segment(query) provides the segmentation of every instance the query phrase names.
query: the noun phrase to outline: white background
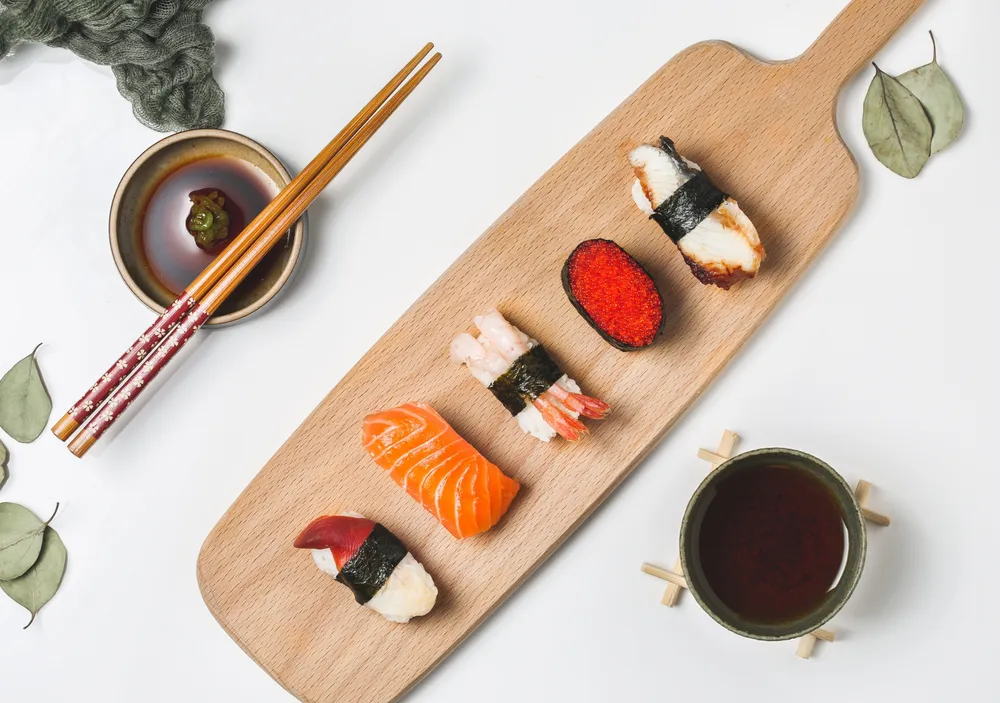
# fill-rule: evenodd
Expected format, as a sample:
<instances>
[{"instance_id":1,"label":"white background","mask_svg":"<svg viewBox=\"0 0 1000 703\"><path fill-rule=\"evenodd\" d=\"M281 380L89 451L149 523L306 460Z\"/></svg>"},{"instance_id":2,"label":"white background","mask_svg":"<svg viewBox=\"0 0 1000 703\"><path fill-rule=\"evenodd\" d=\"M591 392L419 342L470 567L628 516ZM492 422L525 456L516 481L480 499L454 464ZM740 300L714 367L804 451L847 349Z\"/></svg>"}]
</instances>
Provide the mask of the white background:
<instances>
[{"instance_id":1,"label":"white background","mask_svg":"<svg viewBox=\"0 0 1000 703\"><path fill-rule=\"evenodd\" d=\"M899 72L929 60L928 28L938 35L942 63L953 74L970 108L966 134L910 182L877 165L861 136L861 104L869 73L848 84L839 108L841 130L861 165L863 192L852 219L771 319L649 459L539 572L411 696L412 701L605 700L996 700L1000 532L995 509L1000 482L993 441L998 428L995 310L1000 237L995 198L1000 147L996 0L928 0L926 7L878 57L885 70ZM227 127L260 140L298 171L423 42L432 39L446 55L440 67L312 209L309 259L290 293L255 320L198 338L126 427L79 462L47 433L32 446L11 445L11 479L0 496L46 514L61 500L57 525L71 559L62 589L27 632L25 611L0 597L0 701L287 701L292 699L229 640L201 602L194 565L203 538L235 497L313 407L420 293L536 178L674 53L701 39L728 39L765 58L789 58L801 52L845 4L845 0L629 0L383 3L220 1L206 15L219 40L218 78L227 95ZM122 172L158 135L135 123L109 72L61 51L25 46L0 65L0 365L4 369L43 341L39 359L59 415L153 318L119 280L107 244L107 207ZM672 564L682 508L707 469L694 455L699 446L713 446L726 426L745 437L743 449L782 444L814 452L853 482L862 476L877 485L872 504L893 516L892 528L872 530L868 565L855 597L832 623L839 641L818 646L813 661L797 660L793 643L761 644L718 628L689 597L673 610L658 605L664 584L639 572L641 561Z\"/></svg>"}]
</instances>

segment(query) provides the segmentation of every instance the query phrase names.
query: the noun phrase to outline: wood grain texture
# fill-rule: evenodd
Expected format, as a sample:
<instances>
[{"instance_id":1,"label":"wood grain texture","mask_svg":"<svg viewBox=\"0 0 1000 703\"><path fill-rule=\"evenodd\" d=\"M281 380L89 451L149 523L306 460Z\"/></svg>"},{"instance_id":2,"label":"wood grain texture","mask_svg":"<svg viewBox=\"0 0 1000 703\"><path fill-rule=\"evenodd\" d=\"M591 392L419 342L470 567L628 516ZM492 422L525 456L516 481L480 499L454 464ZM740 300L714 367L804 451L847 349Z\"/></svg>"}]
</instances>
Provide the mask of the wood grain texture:
<instances>
[{"instance_id":1,"label":"wood grain texture","mask_svg":"<svg viewBox=\"0 0 1000 703\"><path fill-rule=\"evenodd\" d=\"M556 164L463 254L341 381L261 471L208 536L198 562L198 576L207 607L238 644L288 690L304 701L388 701L400 696L446 656L548 556L634 468L728 362L825 245L853 206L858 192L857 167L835 129L834 106L840 86L901 26L923 0L855 0L807 54L795 61L766 64L721 41L697 44L672 59ZM366 414L413 400L427 401L484 454L523 485L508 515L489 533L459 543L370 460L361 444L361 420ZM733 194L757 226L768 254L759 277L727 292L698 284L665 234L637 211L630 198L629 148L664 134L674 138L683 154L703 164L720 187ZM508 414L466 370L449 363L447 348L454 334L470 327L473 316L495 305L525 332L538 338L586 392L611 402L613 414L576 446L559 441L546 445L522 433ZM432 614L402 627L356 605L345 588L317 570L308 555L291 548L296 533L316 515L354 509L389 526L428 568L441 590ZM654 347L623 354L604 343L571 306L560 286L562 261L579 242L596 236L614 239L647 267L659 284L668 310L664 334Z\"/></svg>"}]
</instances>

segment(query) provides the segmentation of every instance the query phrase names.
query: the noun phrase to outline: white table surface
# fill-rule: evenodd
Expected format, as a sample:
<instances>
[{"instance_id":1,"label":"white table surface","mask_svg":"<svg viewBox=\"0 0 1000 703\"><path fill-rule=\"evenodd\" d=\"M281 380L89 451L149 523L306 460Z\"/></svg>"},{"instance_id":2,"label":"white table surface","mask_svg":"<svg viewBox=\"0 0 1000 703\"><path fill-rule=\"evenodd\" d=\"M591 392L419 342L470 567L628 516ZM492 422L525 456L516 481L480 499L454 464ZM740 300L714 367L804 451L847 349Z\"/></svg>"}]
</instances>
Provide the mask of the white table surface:
<instances>
[{"instance_id":1,"label":"white table surface","mask_svg":"<svg viewBox=\"0 0 1000 703\"><path fill-rule=\"evenodd\" d=\"M771 319L654 453L584 526L475 634L410 696L412 701L590 700L988 700L997 696L998 490L993 441L997 428L996 285L1000 230L993 208L1000 156L997 29L1000 9L995 0L928 0L926 7L878 57L885 70L900 72L930 59L929 28L970 107L967 132L914 182L899 178L877 164L865 145L859 117L868 74L848 84L839 108L841 132L861 164L863 192L853 217ZM309 258L293 290L260 318L198 339L129 424L79 462L47 433L32 446L10 444L12 477L0 496L46 514L61 500L58 527L71 559L62 589L27 632L25 611L0 597L0 701L288 701L292 699L223 633L200 599L194 563L205 535L244 486L325 394L426 287L535 179L671 55L700 39L724 38L769 59L800 53L845 4L844 0L651 0L564 2L287 3L217 2L207 14L219 42L218 78L227 95L227 127L259 139L297 171L424 41L434 39L446 58L429 80L312 209ZM137 124L107 71L60 51L28 46L0 65L0 364L4 369L42 341L39 359L55 402L53 421L152 319L118 278L107 244L107 209L119 176L158 135ZM863 477L876 484L872 504L894 518L890 529L872 529L868 564L856 595L832 623L839 641L820 645L809 663L793 656L794 643L763 644L739 638L716 626L689 597L673 610L658 605L664 584L639 572L641 562L673 563L679 517L707 466L694 457L699 446L713 446L727 426L744 436L743 449L781 444L811 451L838 468L851 483ZM183 444L173 437L184 425L205 428Z\"/></svg>"}]
</instances>

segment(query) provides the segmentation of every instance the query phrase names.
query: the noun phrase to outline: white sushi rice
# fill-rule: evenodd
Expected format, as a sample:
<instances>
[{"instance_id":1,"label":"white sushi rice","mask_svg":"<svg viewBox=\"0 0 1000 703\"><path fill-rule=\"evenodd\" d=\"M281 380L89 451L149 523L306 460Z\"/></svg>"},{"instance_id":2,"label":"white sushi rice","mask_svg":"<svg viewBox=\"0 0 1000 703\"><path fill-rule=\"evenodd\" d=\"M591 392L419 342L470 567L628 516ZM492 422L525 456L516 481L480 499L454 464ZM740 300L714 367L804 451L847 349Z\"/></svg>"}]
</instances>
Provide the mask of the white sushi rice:
<instances>
[{"instance_id":1,"label":"white sushi rice","mask_svg":"<svg viewBox=\"0 0 1000 703\"><path fill-rule=\"evenodd\" d=\"M422 565L408 552L395 568L386 582L365 605L392 622L407 623L411 618L426 615L434 606L438 592L432 578ZM339 573L332 551L328 548L311 550L314 561L320 570L335 578ZM357 513L343 513L353 517L364 517Z\"/></svg>"},{"instance_id":2,"label":"white sushi rice","mask_svg":"<svg viewBox=\"0 0 1000 703\"><path fill-rule=\"evenodd\" d=\"M408 552L403 560L398 564L384 585L366 604L392 622L407 623L411 618L426 615L434 607L438 591L431 577L421 564Z\"/></svg>"},{"instance_id":3,"label":"white sushi rice","mask_svg":"<svg viewBox=\"0 0 1000 703\"><path fill-rule=\"evenodd\" d=\"M517 414L516 419L522 431L531 435L544 442L549 442L557 435L556 431L545 421L540 411L531 404L526 404L524 408ZM556 383L571 393L582 393L581 389L575 381L564 374ZM557 400L553 398L551 402L572 417L578 418L580 414L566 408Z\"/></svg>"},{"instance_id":4,"label":"white sushi rice","mask_svg":"<svg viewBox=\"0 0 1000 703\"><path fill-rule=\"evenodd\" d=\"M324 572L335 578L338 576L339 572L331 549L326 548L322 549L313 549L311 550L314 561L319 569Z\"/></svg>"}]
</instances>

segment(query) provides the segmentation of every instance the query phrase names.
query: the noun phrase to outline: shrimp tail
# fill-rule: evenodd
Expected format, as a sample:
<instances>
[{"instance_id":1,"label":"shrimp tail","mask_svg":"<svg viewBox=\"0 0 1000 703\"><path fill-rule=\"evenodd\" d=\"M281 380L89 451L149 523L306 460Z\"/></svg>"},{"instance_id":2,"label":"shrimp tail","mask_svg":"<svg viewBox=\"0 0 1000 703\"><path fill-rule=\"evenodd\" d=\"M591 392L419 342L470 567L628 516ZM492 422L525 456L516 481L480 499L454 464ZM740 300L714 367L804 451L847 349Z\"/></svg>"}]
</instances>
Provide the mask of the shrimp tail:
<instances>
[{"instance_id":1,"label":"shrimp tail","mask_svg":"<svg viewBox=\"0 0 1000 703\"><path fill-rule=\"evenodd\" d=\"M580 421L565 413L557 406L541 396L533 401L533 405L538 409L546 423L550 426L562 437L568 441L576 441L587 432L587 428Z\"/></svg>"},{"instance_id":2,"label":"shrimp tail","mask_svg":"<svg viewBox=\"0 0 1000 703\"><path fill-rule=\"evenodd\" d=\"M610 405L596 398L568 391L556 383L546 392L551 394L570 410L591 419L603 419L610 411Z\"/></svg>"}]
</instances>

